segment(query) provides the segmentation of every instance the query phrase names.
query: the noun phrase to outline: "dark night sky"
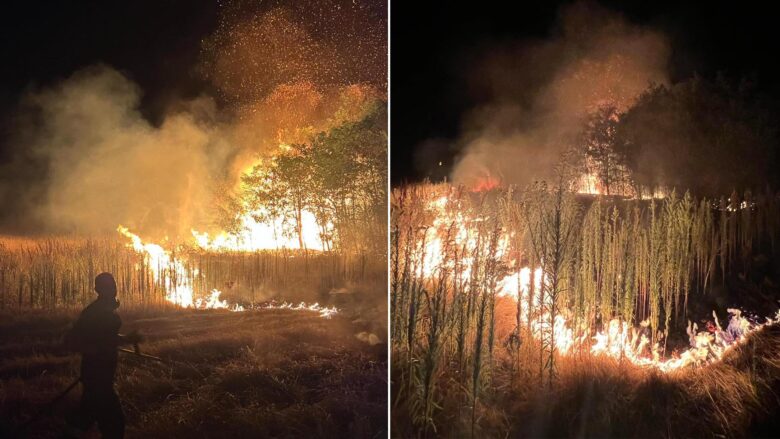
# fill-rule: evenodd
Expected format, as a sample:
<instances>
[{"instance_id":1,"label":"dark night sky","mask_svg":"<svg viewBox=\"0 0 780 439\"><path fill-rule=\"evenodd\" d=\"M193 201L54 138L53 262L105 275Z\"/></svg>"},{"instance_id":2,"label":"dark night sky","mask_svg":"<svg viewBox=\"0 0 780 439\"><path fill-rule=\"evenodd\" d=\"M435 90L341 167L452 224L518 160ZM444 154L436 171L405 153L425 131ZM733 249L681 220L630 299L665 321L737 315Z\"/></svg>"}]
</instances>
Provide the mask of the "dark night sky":
<instances>
[{"instance_id":1,"label":"dark night sky","mask_svg":"<svg viewBox=\"0 0 780 439\"><path fill-rule=\"evenodd\" d=\"M207 86L194 70L199 55L200 41L214 30L217 24L218 4L213 0L162 0L150 1L134 0L130 1L85 1L15 2L11 5L5 4L0 15L0 51L4 65L0 72L0 124L3 130L0 136L0 162L9 155L3 147L12 122L13 112L26 88L50 85L67 77L80 68L100 62L107 64L121 71L141 86L144 91L142 110L152 121L161 115L170 98L195 96Z\"/></svg>"},{"instance_id":2,"label":"dark night sky","mask_svg":"<svg viewBox=\"0 0 780 439\"><path fill-rule=\"evenodd\" d=\"M170 98L197 95L207 86L194 71L202 38L210 34L217 24L218 5L216 1L161 0L122 2L18 2L3 8L0 20L0 49L4 65L0 72L0 163L9 155L3 147L18 100L27 88L54 83L86 65L103 62L121 70L139 84L144 91L143 111L152 120L161 114ZM560 5L550 1L530 2L519 7L511 2L451 4L445 8L434 2L399 2L392 3L392 85L392 176L394 183L425 177L413 165L413 151L421 142L431 138L456 139L464 112L480 103L480 98L464 91L463 58L476 47L493 42L548 37ZM780 39L776 17L758 2L692 2L686 5L673 2L609 1L602 4L627 16L631 21L661 29L672 39L672 80L688 77L695 71L707 76L721 70L733 76L754 75L768 95L780 96L780 73L776 61ZM450 164L453 153L441 157Z\"/></svg>"},{"instance_id":3,"label":"dark night sky","mask_svg":"<svg viewBox=\"0 0 780 439\"><path fill-rule=\"evenodd\" d=\"M451 3L446 8L435 2L392 2L391 55L391 164L393 184L425 178L427 173L414 167L414 151L424 140L435 138L450 140L456 139L464 113L481 103L480 97L467 92L464 71L469 68L463 60L478 47L489 47L491 42L545 38L549 36L559 7L566 2L539 1L519 5L514 2ZM775 14L759 2L687 2L607 1L600 4L627 17L631 22L661 30L669 37L671 45L671 81L688 78L694 73L709 77L721 71L731 78L749 77L756 79L762 93L775 99L780 95L780 72L776 60L780 47L780 27ZM454 158L454 152L442 151L440 158L445 164L444 171Z\"/></svg>"},{"instance_id":4,"label":"dark night sky","mask_svg":"<svg viewBox=\"0 0 780 439\"><path fill-rule=\"evenodd\" d=\"M62 230L89 233L107 229L99 220L114 215L109 222L145 222L159 228L179 226L192 218L169 220L179 213L206 212L213 208L206 199L219 190L218 183L199 185L200 204L193 206L191 191L175 183L191 180L207 182L231 179L253 154L269 153L282 134L310 126L327 127L331 109L362 105L357 98L380 96L387 82L387 5L384 0L176 0L59 1L17 2L0 9L0 220L0 233L36 233ZM161 163L170 159L173 172ZM163 188L144 190L144 184ZM147 210L158 217L148 221ZM62 219L74 212L73 221ZM85 200L96 203L87 209ZM207 222L206 214L196 221Z\"/></svg>"}]
</instances>

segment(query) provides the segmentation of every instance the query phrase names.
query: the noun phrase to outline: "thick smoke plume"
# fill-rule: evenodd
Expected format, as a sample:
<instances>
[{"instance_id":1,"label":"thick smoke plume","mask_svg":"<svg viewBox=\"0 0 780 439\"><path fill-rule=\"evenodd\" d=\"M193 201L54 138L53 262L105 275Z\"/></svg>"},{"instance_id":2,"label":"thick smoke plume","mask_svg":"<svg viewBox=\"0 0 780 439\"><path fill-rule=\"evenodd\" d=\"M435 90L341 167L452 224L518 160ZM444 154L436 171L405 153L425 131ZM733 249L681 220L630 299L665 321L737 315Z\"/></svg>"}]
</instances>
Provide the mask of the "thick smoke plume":
<instances>
[{"instance_id":1,"label":"thick smoke plume","mask_svg":"<svg viewBox=\"0 0 780 439\"><path fill-rule=\"evenodd\" d=\"M548 178L563 152L571 146L586 115L601 106L611 105L622 111L630 107L641 93L652 84L666 84L667 78L668 42L664 35L651 29L631 24L623 17L592 3L576 3L561 9L556 26L550 38L542 41L526 41L492 46L470 75L471 87L489 102L471 112L466 119L458 146L460 153L452 173L455 182L473 186L487 178L515 184L524 184L534 180Z\"/></svg>"},{"instance_id":2,"label":"thick smoke plume","mask_svg":"<svg viewBox=\"0 0 780 439\"><path fill-rule=\"evenodd\" d=\"M121 222L148 229L177 231L178 226L200 222L206 217L203 209L209 197L208 184L226 162L230 148L223 140L219 128L213 123L214 104L206 99L190 102L188 110L168 115L159 127L154 127L142 117L139 108L141 92L137 86L113 69L103 66L94 66L78 72L55 87L26 96L17 140L46 166L47 181L39 204L30 207L33 217L52 231L77 231L86 232L111 231Z\"/></svg>"},{"instance_id":3,"label":"thick smoke plume","mask_svg":"<svg viewBox=\"0 0 780 439\"><path fill-rule=\"evenodd\" d=\"M264 157L277 153L280 144L304 142L313 134L362 117L375 101L385 98L386 21L382 5L358 5L344 0L338 9L332 3L288 2L283 7L270 3L238 2L224 9L218 28L202 42L201 61L192 70L211 83L214 93L171 103L161 122L153 124L142 115L141 100L144 91L127 76L106 65L87 66L55 85L30 90L23 96L9 137L13 158L0 166L0 201L5 209L0 215L0 233L67 233L90 234L112 233L120 223L151 239L188 237L192 228L207 230L216 223L214 206L223 195L235 189L242 171ZM364 70L361 63L379 63ZM367 34L365 41L360 37L359 30Z\"/></svg>"}]
</instances>

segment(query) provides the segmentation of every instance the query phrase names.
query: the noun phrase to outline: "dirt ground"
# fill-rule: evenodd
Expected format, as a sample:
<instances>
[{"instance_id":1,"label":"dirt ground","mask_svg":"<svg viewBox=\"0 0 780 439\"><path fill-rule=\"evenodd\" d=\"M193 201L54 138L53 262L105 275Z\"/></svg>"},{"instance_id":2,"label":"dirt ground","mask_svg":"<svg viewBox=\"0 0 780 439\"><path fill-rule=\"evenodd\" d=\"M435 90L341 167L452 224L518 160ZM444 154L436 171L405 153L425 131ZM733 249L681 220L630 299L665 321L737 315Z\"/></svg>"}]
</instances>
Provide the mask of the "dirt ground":
<instances>
[{"instance_id":1,"label":"dirt ground","mask_svg":"<svg viewBox=\"0 0 780 439\"><path fill-rule=\"evenodd\" d=\"M116 385L127 419L126 437L323 437L358 438L387 437L387 364L385 343L371 345L355 336L361 331L344 315L325 320L312 311L262 310L244 312L177 310L155 311L125 310L120 309L124 333L137 328L146 338L141 351L163 358L165 362L152 361L121 353ZM0 312L0 437L58 437L62 433L65 415L76 406L80 392L79 386L51 410L45 410L46 403L68 386L78 375L79 358L63 349L61 338L77 315L77 311L61 312ZM21 426L36 413L41 413L27 427Z\"/></svg>"}]
</instances>

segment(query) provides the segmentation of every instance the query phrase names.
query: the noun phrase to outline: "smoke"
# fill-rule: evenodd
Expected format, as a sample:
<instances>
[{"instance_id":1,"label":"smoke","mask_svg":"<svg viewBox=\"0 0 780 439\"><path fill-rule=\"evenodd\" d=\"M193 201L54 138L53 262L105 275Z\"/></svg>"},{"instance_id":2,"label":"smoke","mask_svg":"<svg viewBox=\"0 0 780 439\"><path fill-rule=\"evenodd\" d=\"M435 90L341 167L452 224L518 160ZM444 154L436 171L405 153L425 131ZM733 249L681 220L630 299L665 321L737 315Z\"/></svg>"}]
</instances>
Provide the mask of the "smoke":
<instances>
[{"instance_id":1,"label":"smoke","mask_svg":"<svg viewBox=\"0 0 780 439\"><path fill-rule=\"evenodd\" d=\"M488 103L473 110L465 119L457 146L460 152L451 177L457 183L473 185L488 177L497 178L505 183L522 184L548 177L564 151L570 147L586 115L601 106L611 105L622 111L630 107L650 84L667 84L668 41L664 35L652 29L631 24L623 17L592 3L580 2L562 8L551 37L542 41L525 41L493 45L476 64L478 68L469 75L470 89L483 96Z\"/></svg>"},{"instance_id":2,"label":"smoke","mask_svg":"<svg viewBox=\"0 0 780 439\"><path fill-rule=\"evenodd\" d=\"M177 226L203 220L205 213L202 208L209 195L205 185L226 162L230 148L222 139L219 128L214 124L214 103L205 98L186 103L186 110L167 115L159 127L154 127L142 117L139 108L141 92L137 86L118 72L106 66L93 66L78 72L54 87L28 94L23 100L15 141L47 171L44 187L35 189L39 198L30 213L36 221L52 231L111 231L122 221L134 227L150 229L149 225L156 225L155 229L178 233Z\"/></svg>"},{"instance_id":3,"label":"smoke","mask_svg":"<svg viewBox=\"0 0 780 439\"><path fill-rule=\"evenodd\" d=\"M113 233L119 223L151 239L188 237L192 228L207 230L217 222L215 206L225 194L237 188L241 172L264 157L278 153L280 144L307 141L312 134L362 118L378 99L384 99L386 44L385 18L376 7L346 2L330 14L297 14L297 8L313 11L334 9L303 4L280 7L267 4L243 3L225 9L217 29L202 42L201 59L193 69L213 86L196 99L173 99L159 123L153 124L142 115L142 89L125 75L107 65L86 66L54 86L30 90L22 96L9 138L13 158L0 168L0 202L5 208L0 215L0 229L7 231L92 234ZM378 62L370 69L361 69L361 63ZM340 16L343 26L335 26ZM362 41L361 29L368 36Z\"/></svg>"}]
</instances>

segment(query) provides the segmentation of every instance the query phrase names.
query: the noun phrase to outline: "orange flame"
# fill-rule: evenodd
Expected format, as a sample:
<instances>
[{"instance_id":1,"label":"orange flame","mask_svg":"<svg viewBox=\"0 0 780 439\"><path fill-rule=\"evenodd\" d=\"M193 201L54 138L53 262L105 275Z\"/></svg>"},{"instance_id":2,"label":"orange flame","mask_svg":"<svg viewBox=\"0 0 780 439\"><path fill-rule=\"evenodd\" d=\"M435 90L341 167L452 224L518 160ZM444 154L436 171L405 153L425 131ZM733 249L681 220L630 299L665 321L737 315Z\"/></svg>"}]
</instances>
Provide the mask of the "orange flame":
<instances>
[{"instance_id":1,"label":"orange flame","mask_svg":"<svg viewBox=\"0 0 780 439\"><path fill-rule=\"evenodd\" d=\"M489 175L487 175L484 177L479 179L475 184L472 189L473 192L485 192L499 187L501 181Z\"/></svg>"},{"instance_id":2,"label":"orange flame","mask_svg":"<svg viewBox=\"0 0 780 439\"><path fill-rule=\"evenodd\" d=\"M554 327L554 344L559 354L566 355L578 350L628 361L641 367L652 367L664 372L668 372L689 366L708 364L719 360L724 354L742 341L748 335L780 319L780 313L762 323L754 323L745 318L739 309L728 309L730 320L726 329L722 329L714 312L715 328L710 332L699 332L696 324L689 323L688 332L691 348L669 358L662 358L659 341L652 346L646 334L647 322L643 322L638 329L629 323L616 319L611 320L603 331L595 331L587 327L574 327L567 318L568 313L566 309L552 320L547 313L537 314L530 324L531 333L538 339L550 329L551 320ZM425 257L421 264L420 273L424 279L431 279L441 270L450 268L443 254L445 245L441 238L454 225L454 236L450 235L460 248L473 248L476 244L476 234L469 226L484 219L473 217L468 217L456 202L445 195L431 201L426 205L434 214L433 226L424 232ZM522 267L500 280L497 285L499 296L509 297L520 302L521 312L527 314L531 304L540 304L539 289L536 297L532 297L530 286L532 270L535 285L543 285L544 276L541 268ZM472 268L473 259L465 257L460 260L462 281L469 279ZM508 235L499 240L497 252L499 258L505 258L508 245ZM549 309L549 304L541 309Z\"/></svg>"},{"instance_id":3,"label":"orange flame","mask_svg":"<svg viewBox=\"0 0 780 439\"><path fill-rule=\"evenodd\" d=\"M207 296L195 298L190 275L183 260L177 258L158 244L146 243L137 235L131 232L125 227L119 225L117 231L122 235L130 239L129 247L144 255L146 264L151 270L155 280L165 279L167 288L166 300L183 308L206 309L224 309L235 312L242 312L248 310L243 306L220 299L221 291L214 288ZM303 302L294 306L285 302L279 305L273 302L257 308L262 309L282 309L315 312L324 318L330 318L340 311L335 307L324 307L316 303L309 305ZM198 275L197 268L190 274Z\"/></svg>"}]
</instances>

